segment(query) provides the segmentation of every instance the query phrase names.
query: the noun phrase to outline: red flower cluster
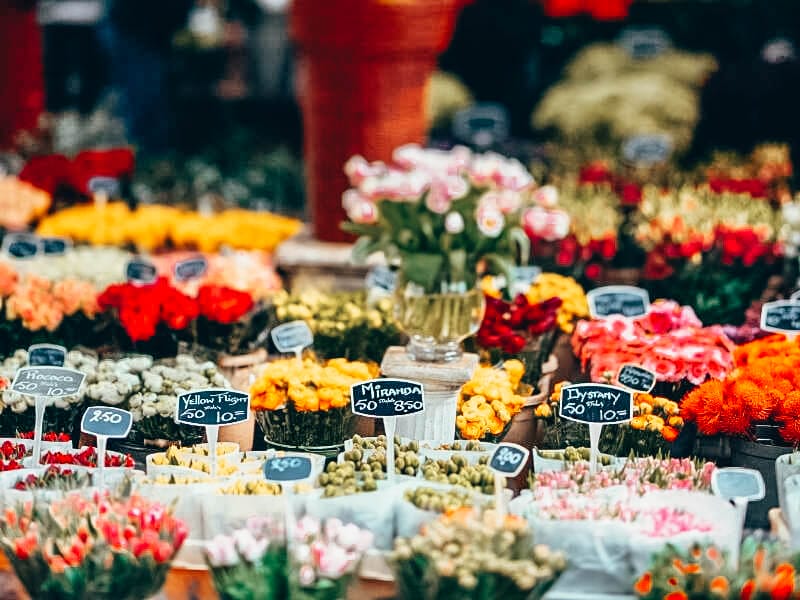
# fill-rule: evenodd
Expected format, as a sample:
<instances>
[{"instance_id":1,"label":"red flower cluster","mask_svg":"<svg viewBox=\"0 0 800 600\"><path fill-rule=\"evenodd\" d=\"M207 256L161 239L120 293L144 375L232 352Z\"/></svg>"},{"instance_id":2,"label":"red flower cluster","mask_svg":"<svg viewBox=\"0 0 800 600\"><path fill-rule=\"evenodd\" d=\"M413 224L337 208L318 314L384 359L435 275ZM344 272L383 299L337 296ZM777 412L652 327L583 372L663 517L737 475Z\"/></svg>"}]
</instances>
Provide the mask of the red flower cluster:
<instances>
[{"instance_id":1,"label":"red flower cluster","mask_svg":"<svg viewBox=\"0 0 800 600\"><path fill-rule=\"evenodd\" d=\"M88 447L76 453L64 452L48 452L42 455L41 460L42 464L55 465L73 465L93 468L97 466L97 453L94 447ZM118 467L133 468L135 465L133 458L127 454L123 456L106 452L105 460L105 467Z\"/></svg>"},{"instance_id":2,"label":"red flower cluster","mask_svg":"<svg viewBox=\"0 0 800 600\"><path fill-rule=\"evenodd\" d=\"M633 0L543 0L544 9L547 16L555 18L571 17L586 14L599 21L612 21L625 19L628 15L628 11Z\"/></svg>"},{"instance_id":3,"label":"red flower cluster","mask_svg":"<svg viewBox=\"0 0 800 600\"><path fill-rule=\"evenodd\" d=\"M98 304L102 310L116 309L121 325L133 342L148 340L154 336L159 323L164 322L170 329L179 330L186 328L199 314L197 303L191 298L171 286L166 278L160 277L153 285L140 286L130 283L110 285L98 298Z\"/></svg>"},{"instance_id":4,"label":"red flower cluster","mask_svg":"<svg viewBox=\"0 0 800 600\"><path fill-rule=\"evenodd\" d=\"M65 433L47 432L42 435L42 441L47 442L71 442L71 436ZM34 439L34 431L27 432L18 432L17 437L21 439Z\"/></svg>"},{"instance_id":5,"label":"red flower cluster","mask_svg":"<svg viewBox=\"0 0 800 600\"><path fill-rule=\"evenodd\" d=\"M15 444L7 440L0 445L0 458L3 460L7 460L14 459L19 460L25 457L26 453L26 448L24 444Z\"/></svg>"},{"instance_id":6,"label":"red flower cluster","mask_svg":"<svg viewBox=\"0 0 800 600\"><path fill-rule=\"evenodd\" d=\"M766 240L753 227L733 228L719 225L714 231L711 240L706 240L701 233L689 233L686 240L681 242L666 241L648 253L643 272L643 278L654 280L667 278L675 272L675 266L677 262L688 260L697 255L709 256L715 249L719 254L721 265L730 266L739 261L746 267L751 267L760 260L771 262L779 255L779 246Z\"/></svg>"},{"instance_id":7,"label":"red flower cluster","mask_svg":"<svg viewBox=\"0 0 800 600\"><path fill-rule=\"evenodd\" d=\"M512 303L488 295L485 315L477 335L478 344L486 348L499 348L507 354L518 354L525 346L530 338L544 333L556 327L557 312L563 301L557 297L532 305L524 295L520 293Z\"/></svg>"},{"instance_id":8,"label":"red flower cluster","mask_svg":"<svg viewBox=\"0 0 800 600\"><path fill-rule=\"evenodd\" d=\"M724 177L709 177L708 183L712 191L716 193L726 193L747 194L754 198L767 198L769 194L769 190L767 182L757 179L740 179Z\"/></svg>"},{"instance_id":9,"label":"red flower cluster","mask_svg":"<svg viewBox=\"0 0 800 600\"><path fill-rule=\"evenodd\" d=\"M254 306L253 298L249 293L222 286L208 284L201 287L198 294L197 301L199 308L199 314L212 321L224 324L231 324L237 322L249 312Z\"/></svg>"},{"instance_id":10,"label":"red flower cluster","mask_svg":"<svg viewBox=\"0 0 800 600\"><path fill-rule=\"evenodd\" d=\"M251 294L222 286L207 284L200 288L197 298L193 298L172 287L166 278L160 277L153 285L139 286L130 283L110 285L98 298L98 304L102 310L117 309L120 322L132 341L144 341L153 337L159 324L163 322L168 328L178 331L187 328L199 315L212 321L224 324L230 324L239 320L253 308L254 304Z\"/></svg>"},{"instance_id":11,"label":"red flower cluster","mask_svg":"<svg viewBox=\"0 0 800 600\"><path fill-rule=\"evenodd\" d=\"M19 175L20 179L52 194L60 187L69 187L84 195L89 195L88 182L95 177L109 177L115 179L131 178L134 170L135 160L133 151L129 148L117 148L106 150L92 150L81 152L71 160L59 154L32 157L25 165Z\"/></svg>"},{"instance_id":12,"label":"red flower cluster","mask_svg":"<svg viewBox=\"0 0 800 600\"><path fill-rule=\"evenodd\" d=\"M608 184L620 198L622 205L627 206L636 206L641 202L642 196L642 190L641 186L634 182L626 180L612 172L607 163L603 161L594 161L582 167L579 173L579 183L586 185Z\"/></svg>"}]
</instances>

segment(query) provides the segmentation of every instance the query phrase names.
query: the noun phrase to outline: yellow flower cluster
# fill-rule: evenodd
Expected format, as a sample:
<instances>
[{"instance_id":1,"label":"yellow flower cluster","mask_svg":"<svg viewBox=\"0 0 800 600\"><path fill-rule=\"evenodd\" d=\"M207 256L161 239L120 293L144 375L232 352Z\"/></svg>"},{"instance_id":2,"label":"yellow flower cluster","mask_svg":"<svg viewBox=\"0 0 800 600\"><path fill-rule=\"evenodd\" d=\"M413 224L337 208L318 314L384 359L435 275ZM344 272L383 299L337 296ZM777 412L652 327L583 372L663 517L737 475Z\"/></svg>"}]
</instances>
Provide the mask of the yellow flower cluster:
<instances>
[{"instance_id":1,"label":"yellow flower cluster","mask_svg":"<svg viewBox=\"0 0 800 600\"><path fill-rule=\"evenodd\" d=\"M680 408L678 403L663 397L654 396L644 393L634 394L634 416L629 424L632 429L639 431L648 431L661 433L666 441L671 442L676 438L679 431L683 426L684 422L680 414Z\"/></svg>"},{"instance_id":2,"label":"yellow flower cluster","mask_svg":"<svg viewBox=\"0 0 800 600\"><path fill-rule=\"evenodd\" d=\"M291 401L297 411L321 411L348 406L350 399L350 387L354 384L377 377L379 371L377 365L338 358L321 363L314 359L307 357L301 363L294 358L277 360L267 364L250 390L251 398L251 407L255 410L278 410Z\"/></svg>"},{"instance_id":3,"label":"yellow flower cluster","mask_svg":"<svg viewBox=\"0 0 800 600\"><path fill-rule=\"evenodd\" d=\"M520 412L524 404L525 398L517 393L525 369L523 363L518 360L504 361L502 370L486 365L479 366L471 379L462 388L458 401L456 424L462 438L475 440L483 438L486 434L499 435L515 415Z\"/></svg>"},{"instance_id":4,"label":"yellow flower cluster","mask_svg":"<svg viewBox=\"0 0 800 600\"><path fill-rule=\"evenodd\" d=\"M44 215L50 207L52 200L50 194L37 188L32 185L13 176L0 176L0 226L10 229L24 228L28 224Z\"/></svg>"},{"instance_id":5,"label":"yellow flower cluster","mask_svg":"<svg viewBox=\"0 0 800 600\"><path fill-rule=\"evenodd\" d=\"M178 448L174 446L170 446L166 452L155 454L152 460L153 464L159 466L172 466L191 469L209 474L211 473L211 466L209 462L192 459L190 454L185 454ZM217 460L217 476L223 477L233 475L237 472L236 466L228 464L224 459Z\"/></svg>"},{"instance_id":6,"label":"yellow flower cluster","mask_svg":"<svg viewBox=\"0 0 800 600\"><path fill-rule=\"evenodd\" d=\"M85 205L70 207L43 219L36 231L42 235L63 236L94 245L133 245L143 251L153 250L171 244L180 248L190 248L212 253L224 245L234 248L267 250L272 251L279 244L299 231L301 223L297 220L269 213L233 209L208 216L163 205L144 205L132 211L122 201L105 205Z\"/></svg>"},{"instance_id":7,"label":"yellow flower cluster","mask_svg":"<svg viewBox=\"0 0 800 600\"><path fill-rule=\"evenodd\" d=\"M273 299L278 321L285 322L296 320L305 320L314 334L333 336L341 335L344 331L366 326L370 329L379 329L392 325L393 300L387 297L379 299L373 306L368 306L366 292L325 293L314 289L310 289L299 294L290 295L285 291L278 292Z\"/></svg>"},{"instance_id":8,"label":"yellow flower cluster","mask_svg":"<svg viewBox=\"0 0 800 600\"><path fill-rule=\"evenodd\" d=\"M562 304L557 313L557 321L560 329L566 333L572 333L576 320L588 317L589 313L586 295L583 288L575 279L555 273L542 273L536 282L532 284L526 295L529 302L533 304L555 297L562 299Z\"/></svg>"}]
</instances>

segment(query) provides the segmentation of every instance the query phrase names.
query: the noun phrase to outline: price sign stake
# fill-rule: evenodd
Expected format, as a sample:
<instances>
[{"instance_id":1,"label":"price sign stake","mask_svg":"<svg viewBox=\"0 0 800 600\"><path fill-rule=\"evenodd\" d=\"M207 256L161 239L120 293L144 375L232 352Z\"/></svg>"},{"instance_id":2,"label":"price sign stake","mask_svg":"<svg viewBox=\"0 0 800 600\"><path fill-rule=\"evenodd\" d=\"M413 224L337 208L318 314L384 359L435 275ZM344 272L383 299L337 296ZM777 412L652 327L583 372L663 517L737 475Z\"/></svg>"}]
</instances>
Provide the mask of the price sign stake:
<instances>
[{"instance_id":1,"label":"price sign stake","mask_svg":"<svg viewBox=\"0 0 800 600\"><path fill-rule=\"evenodd\" d=\"M130 431L133 421L131 412L114 407L104 406L95 406L86 410L81 420L81 431L95 436L97 440L97 461L98 487L104 487L104 478L107 438L125 438Z\"/></svg>"},{"instance_id":2,"label":"price sign stake","mask_svg":"<svg viewBox=\"0 0 800 600\"><path fill-rule=\"evenodd\" d=\"M18 369L10 388L12 392L35 397L35 418L33 454L34 464L38 466L40 462L42 433L45 408L51 404L55 399L78 394L85 377L85 373L60 367L42 366L36 367L30 366Z\"/></svg>"},{"instance_id":3,"label":"price sign stake","mask_svg":"<svg viewBox=\"0 0 800 600\"><path fill-rule=\"evenodd\" d=\"M589 425L590 435L590 468L592 473L596 472L599 453L599 441L603 425L624 423L631 420L633 416L633 394L628 390L606 384L584 383L564 386L561 391L559 405L559 414L565 419Z\"/></svg>"},{"instance_id":4,"label":"price sign stake","mask_svg":"<svg viewBox=\"0 0 800 600\"><path fill-rule=\"evenodd\" d=\"M527 463L530 452L527 448L513 443L501 443L496 448L489 461L489 466L495 473L495 502L499 523L503 522L507 513L506 500L504 492L507 485L507 479L515 477L519 474Z\"/></svg>"},{"instance_id":5,"label":"price sign stake","mask_svg":"<svg viewBox=\"0 0 800 600\"><path fill-rule=\"evenodd\" d=\"M303 480L309 477L312 469L312 461L306 456L291 454L269 458L265 461L263 469L266 481L285 483ZM292 501L294 492L292 485L281 486L286 503L286 525L287 543L292 543L295 526L295 519Z\"/></svg>"},{"instance_id":6,"label":"price sign stake","mask_svg":"<svg viewBox=\"0 0 800 600\"><path fill-rule=\"evenodd\" d=\"M63 346L51 344L33 344L28 349L28 366L48 366L63 367L66 358L67 350Z\"/></svg>"},{"instance_id":7,"label":"price sign stake","mask_svg":"<svg viewBox=\"0 0 800 600\"><path fill-rule=\"evenodd\" d=\"M800 300L796 300L793 295L792 300L782 300L765 303L762 308L760 328L766 331L785 334L789 340L794 340L800 332Z\"/></svg>"},{"instance_id":8,"label":"price sign stake","mask_svg":"<svg viewBox=\"0 0 800 600\"><path fill-rule=\"evenodd\" d=\"M351 405L353 414L374 418L382 418L387 439L387 477L389 481L393 481L395 477L395 461L394 440L397 417L406 416L424 412L424 392L422 384L415 382L399 379L387 379L370 380L351 386Z\"/></svg>"},{"instance_id":9,"label":"price sign stake","mask_svg":"<svg viewBox=\"0 0 800 600\"><path fill-rule=\"evenodd\" d=\"M157 269L152 263L141 257L135 257L126 264L125 273L127 280L132 284L141 286L153 284L157 279Z\"/></svg>"},{"instance_id":10,"label":"price sign stake","mask_svg":"<svg viewBox=\"0 0 800 600\"><path fill-rule=\"evenodd\" d=\"M621 366L617 374L616 380L619 385L636 393L649 393L655 385L657 380L655 373L638 365L627 363Z\"/></svg>"},{"instance_id":11,"label":"price sign stake","mask_svg":"<svg viewBox=\"0 0 800 600\"><path fill-rule=\"evenodd\" d=\"M587 300L592 318L602 318L617 314L627 317L634 317L646 315L649 309L650 302L648 292L643 289L631 286L603 286L587 293Z\"/></svg>"},{"instance_id":12,"label":"price sign stake","mask_svg":"<svg viewBox=\"0 0 800 600\"><path fill-rule=\"evenodd\" d=\"M179 395L177 401L175 421L182 424L205 427L206 436L208 443L212 477L216 477L217 467L217 447L218 435L220 426L231 425L246 421L249 415L250 399L249 394L235 390L217 388L188 392Z\"/></svg>"},{"instance_id":13,"label":"price sign stake","mask_svg":"<svg viewBox=\"0 0 800 600\"><path fill-rule=\"evenodd\" d=\"M105 176L95 176L90 179L87 184L87 188L92 194L94 205L104 209L109 199L119 197L120 193L120 186L119 182L116 178Z\"/></svg>"},{"instance_id":14,"label":"price sign stake","mask_svg":"<svg viewBox=\"0 0 800 600\"><path fill-rule=\"evenodd\" d=\"M297 356L298 361L302 363L302 353L305 348L313 344L313 335L307 323L301 320L296 320L273 328L270 333L273 341L278 351L282 353L293 353Z\"/></svg>"},{"instance_id":15,"label":"price sign stake","mask_svg":"<svg viewBox=\"0 0 800 600\"><path fill-rule=\"evenodd\" d=\"M204 256L200 255L177 262L173 270L175 279L180 282L184 282L193 279L200 278L207 272L208 266L208 262Z\"/></svg>"},{"instance_id":16,"label":"price sign stake","mask_svg":"<svg viewBox=\"0 0 800 600\"><path fill-rule=\"evenodd\" d=\"M716 468L712 474L711 487L714 494L732 502L736 508L740 526L739 532L743 529L749 502L762 500L765 496L766 489L762 474L758 470L736 467ZM732 565L739 565L739 548L741 540L739 540L730 559Z\"/></svg>"}]
</instances>

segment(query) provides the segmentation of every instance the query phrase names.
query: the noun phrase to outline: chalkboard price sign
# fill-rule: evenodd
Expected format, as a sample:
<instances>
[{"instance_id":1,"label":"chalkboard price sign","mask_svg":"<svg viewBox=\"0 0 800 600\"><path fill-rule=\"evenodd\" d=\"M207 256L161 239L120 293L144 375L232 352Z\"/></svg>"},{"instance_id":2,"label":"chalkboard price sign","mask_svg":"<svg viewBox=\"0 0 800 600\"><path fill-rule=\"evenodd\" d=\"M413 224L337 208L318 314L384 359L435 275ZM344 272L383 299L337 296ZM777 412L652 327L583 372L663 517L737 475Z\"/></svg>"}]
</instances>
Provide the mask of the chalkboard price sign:
<instances>
[{"instance_id":1,"label":"chalkboard price sign","mask_svg":"<svg viewBox=\"0 0 800 600\"><path fill-rule=\"evenodd\" d=\"M304 348L313 344L313 335L307 323L301 320L297 320L277 326L271 330L271 336L275 345L279 352L299 352Z\"/></svg>"},{"instance_id":2,"label":"chalkboard price sign","mask_svg":"<svg viewBox=\"0 0 800 600\"><path fill-rule=\"evenodd\" d=\"M631 286L605 286L588 292L587 296L590 312L593 318L602 318L617 314L627 317L635 317L647 314L650 302L648 292L643 289Z\"/></svg>"},{"instance_id":3,"label":"chalkboard price sign","mask_svg":"<svg viewBox=\"0 0 800 600\"><path fill-rule=\"evenodd\" d=\"M763 477L759 471L752 469L733 467L715 469L712 475L712 491L717 495L728 500L741 499L749 501L757 501L763 499L765 495L765 486Z\"/></svg>"},{"instance_id":4,"label":"chalkboard price sign","mask_svg":"<svg viewBox=\"0 0 800 600\"><path fill-rule=\"evenodd\" d=\"M565 419L588 424L611 424L629 421L633 415L633 394L628 390L606 384L584 383L565 386L561 389L559 408L560 415Z\"/></svg>"},{"instance_id":5,"label":"chalkboard price sign","mask_svg":"<svg viewBox=\"0 0 800 600\"><path fill-rule=\"evenodd\" d=\"M388 267L383 265L379 265L371 269L367 274L365 282L367 289L376 289L391 293L395 291L397 280L397 273Z\"/></svg>"},{"instance_id":6,"label":"chalkboard price sign","mask_svg":"<svg viewBox=\"0 0 800 600\"><path fill-rule=\"evenodd\" d=\"M120 194L120 186L119 182L116 178L104 176L94 176L88 182L87 187L92 194L103 194L110 198L117 198Z\"/></svg>"},{"instance_id":7,"label":"chalkboard price sign","mask_svg":"<svg viewBox=\"0 0 800 600\"><path fill-rule=\"evenodd\" d=\"M177 396L176 422L189 425L204 426L231 425L246 421L249 416L250 397L247 393L226 389L208 389L204 390L188 392Z\"/></svg>"},{"instance_id":8,"label":"chalkboard price sign","mask_svg":"<svg viewBox=\"0 0 800 600\"><path fill-rule=\"evenodd\" d=\"M82 418L81 425L81 431L92 435L103 436L110 438L122 438L127 437L132 425L132 414L125 410L114 407L102 406L95 406L86 410Z\"/></svg>"},{"instance_id":9,"label":"chalkboard price sign","mask_svg":"<svg viewBox=\"0 0 800 600\"><path fill-rule=\"evenodd\" d=\"M16 373L11 387L11 391L31 396L54 398L74 395L78 393L86 375L81 372L60 367L39 366L37 367L22 367Z\"/></svg>"},{"instance_id":10,"label":"chalkboard price sign","mask_svg":"<svg viewBox=\"0 0 800 600\"><path fill-rule=\"evenodd\" d=\"M67 350L62 346L51 344L35 344L28 347L28 366L49 366L62 367L65 361Z\"/></svg>"},{"instance_id":11,"label":"chalkboard price sign","mask_svg":"<svg viewBox=\"0 0 800 600\"><path fill-rule=\"evenodd\" d=\"M126 277L129 282L138 285L148 285L154 283L157 278L157 268L151 263L140 256L129 261L126 265Z\"/></svg>"},{"instance_id":12,"label":"chalkboard price sign","mask_svg":"<svg viewBox=\"0 0 800 600\"><path fill-rule=\"evenodd\" d=\"M669 158L673 149L673 144L670 136L663 134L661 135L641 135L628 138L624 143L622 149L623 157L626 161L635 165L646 166L652 166L666 162Z\"/></svg>"},{"instance_id":13,"label":"chalkboard price sign","mask_svg":"<svg viewBox=\"0 0 800 600\"><path fill-rule=\"evenodd\" d=\"M617 380L618 384L635 392L649 393L656 384L656 375L651 371L640 366L632 364L623 364L620 369L617 375Z\"/></svg>"},{"instance_id":14,"label":"chalkboard price sign","mask_svg":"<svg viewBox=\"0 0 800 600\"><path fill-rule=\"evenodd\" d=\"M529 454L529 450L517 444L507 443L501 443L496 448L489 462L490 468L499 474L509 478L515 477L519 474L526 464Z\"/></svg>"},{"instance_id":15,"label":"chalkboard price sign","mask_svg":"<svg viewBox=\"0 0 800 600\"><path fill-rule=\"evenodd\" d=\"M269 481L278 481L278 482L303 480L309 477L312 469L312 462L308 457L302 456L285 456L267 459L263 466L265 479Z\"/></svg>"},{"instance_id":16,"label":"chalkboard price sign","mask_svg":"<svg viewBox=\"0 0 800 600\"><path fill-rule=\"evenodd\" d=\"M404 416L424 412L424 394L422 384L400 379L374 379L351 386L351 398L352 412L358 415L379 418Z\"/></svg>"},{"instance_id":17,"label":"chalkboard price sign","mask_svg":"<svg viewBox=\"0 0 800 600\"><path fill-rule=\"evenodd\" d=\"M196 256L176 263L174 267L174 275L176 280L181 282L202 277L206 272L208 268L208 263L205 257L201 256Z\"/></svg>"},{"instance_id":18,"label":"chalkboard price sign","mask_svg":"<svg viewBox=\"0 0 800 600\"><path fill-rule=\"evenodd\" d=\"M9 233L3 238L2 251L10 257L21 260L33 258L39 254L42 248L41 241L37 236L29 234L13 234Z\"/></svg>"},{"instance_id":19,"label":"chalkboard price sign","mask_svg":"<svg viewBox=\"0 0 800 600\"><path fill-rule=\"evenodd\" d=\"M773 332L783 333L792 335L800 333L800 301L790 300L782 300L766 303L762 306L761 321L760 326L762 330Z\"/></svg>"},{"instance_id":20,"label":"chalkboard price sign","mask_svg":"<svg viewBox=\"0 0 800 600\"><path fill-rule=\"evenodd\" d=\"M72 245L71 241L62 237L46 237L41 238L42 250L45 255L55 256L65 254L66 252Z\"/></svg>"}]
</instances>

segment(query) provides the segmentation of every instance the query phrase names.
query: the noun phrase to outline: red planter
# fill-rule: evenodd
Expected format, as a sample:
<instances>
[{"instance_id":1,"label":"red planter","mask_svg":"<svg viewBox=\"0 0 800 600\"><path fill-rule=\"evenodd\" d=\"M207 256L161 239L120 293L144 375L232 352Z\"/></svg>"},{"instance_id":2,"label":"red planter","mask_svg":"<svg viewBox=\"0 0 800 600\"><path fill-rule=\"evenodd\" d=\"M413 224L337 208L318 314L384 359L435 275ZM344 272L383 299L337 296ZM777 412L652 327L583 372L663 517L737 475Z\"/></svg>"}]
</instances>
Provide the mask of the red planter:
<instances>
[{"instance_id":1,"label":"red planter","mask_svg":"<svg viewBox=\"0 0 800 600\"><path fill-rule=\"evenodd\" d=\"M343 241L347 239L338 226L345 216L341 206L341 195L349 186L342 170L345 162L352 154L362 154L369 160L389 160L394 147L411 142L423 142L425 137L424 89L439 54L449 43L457 10L464 0L293 0L291 17L291 33L299 48L298 91L304 122L304 140L308 199L311 207L315 236L322 241Z\"/></svg>"}]
</instances>

